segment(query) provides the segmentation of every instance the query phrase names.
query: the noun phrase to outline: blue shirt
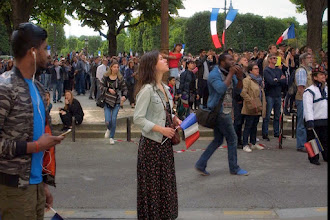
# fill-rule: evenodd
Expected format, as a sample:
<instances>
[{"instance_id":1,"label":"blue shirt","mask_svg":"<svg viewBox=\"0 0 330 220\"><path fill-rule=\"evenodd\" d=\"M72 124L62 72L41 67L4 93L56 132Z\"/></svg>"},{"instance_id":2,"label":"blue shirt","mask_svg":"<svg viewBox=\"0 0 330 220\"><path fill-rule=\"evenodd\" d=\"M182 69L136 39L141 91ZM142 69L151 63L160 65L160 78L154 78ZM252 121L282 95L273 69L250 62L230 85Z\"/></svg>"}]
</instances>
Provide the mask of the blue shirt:
<instances>
[{"instance_id":1,"label":"blue shirt","mask_svg":"<svg viewBox=\"0 0 330 220\"><path fill-rule=\"evenodd\" d=\"M39 139L44 133L45 127L45 110L42 98L41 97L37 88L31 79L25 79L25 80L28 84L33 106L33 141L35 141ZM42 182L42 173L43 153L45 152L39 152L37 153L33 153L32 156L32 161L29 184L38 184Z\"/></svg>"}]
</instances>

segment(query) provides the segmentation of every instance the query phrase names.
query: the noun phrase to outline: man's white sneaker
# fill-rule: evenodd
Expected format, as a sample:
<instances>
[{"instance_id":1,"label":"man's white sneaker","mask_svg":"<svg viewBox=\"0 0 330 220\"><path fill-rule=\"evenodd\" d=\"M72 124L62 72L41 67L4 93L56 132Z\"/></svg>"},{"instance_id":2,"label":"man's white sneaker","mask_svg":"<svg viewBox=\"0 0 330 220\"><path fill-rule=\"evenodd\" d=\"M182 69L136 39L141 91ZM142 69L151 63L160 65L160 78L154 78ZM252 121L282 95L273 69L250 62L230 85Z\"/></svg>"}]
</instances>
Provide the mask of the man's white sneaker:
<instances>
[{"instance_id":1,"label":"man's white sneaker","mask_svg":"<svg viewBox=\"0 0 330 220\"><path fill-rule=\"evenodd\" d=\"M252 152L252 151L249 145L245 145L243 148L243 151L248 152Z\"/></svg>"},{"instance_id":2,"label":"man's white sneaker","mask_svg":"<svg viewBox=\"0 0 330 220\"><path fill-rule=\"evenodd\" d=\"M258 144L254 144L256 145L252 145L251 149L256 150L262 150L266 149L262 146Z\"/></svg>"},{"instance_id":3,"label":"man's white sneaker","mask_svg":"<svg viewBox=\"0 0 330 220\"><path fill-rule=\"evenodd\" d=\"M108 128L106 132L105 131L105 136L103 137L108 138L110 137L110 130Z\"/></svg>"},{"instance_id":4,"label":"man's white sneaker","mask_svg":"<svg viewBox=\"0 0 330 220\"><path fill-rule=\"evenodd\" d=\"M110 143L111 145L115 144L115 142L113 138L110 138Z\"/></svg>"}]
</instances>

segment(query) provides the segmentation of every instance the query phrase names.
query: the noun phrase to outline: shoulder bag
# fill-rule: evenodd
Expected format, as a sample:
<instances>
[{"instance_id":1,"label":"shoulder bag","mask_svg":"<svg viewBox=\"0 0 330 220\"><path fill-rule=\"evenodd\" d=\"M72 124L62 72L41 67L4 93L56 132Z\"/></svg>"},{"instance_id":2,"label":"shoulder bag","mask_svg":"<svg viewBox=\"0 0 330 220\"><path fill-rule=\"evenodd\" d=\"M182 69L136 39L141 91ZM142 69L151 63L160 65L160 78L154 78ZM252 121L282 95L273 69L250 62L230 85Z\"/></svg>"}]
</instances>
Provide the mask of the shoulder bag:
<instances>
[{"instance_id":1,"label":"shoulder bag","mask_svg":"<svg viewBox=\"0 0 330 220\"><path fill-rule=\"evenodd\" d=\"M215 128L217 121L217 117L221 107L222 101L223 103L223 98L220 98L218 105L212 110L208 108L204 108L204 106L202 105L200 105L199 109L197 109L196 113L197 121L199 124L205 127L213 129Z\"/></svg>"},{"instance_id":2,"label":"shoulder bag","mask_svg":"<svg viewBox=\"0 0 330 220\"><path fill-rule=\"evenodd\" d=\"M164 110L166 114L167 119L170 124L169 128L170 127L174 129L175 129L175 133L173 137L171 139L172 145L176 145L180 143L180 135L175 125L169 112L167 111L165 106L158 92L156 91L161 100L162 104L163 104ZM165 90L165 94L166 96L166 92Z\"/></svg>"}]
</instances>

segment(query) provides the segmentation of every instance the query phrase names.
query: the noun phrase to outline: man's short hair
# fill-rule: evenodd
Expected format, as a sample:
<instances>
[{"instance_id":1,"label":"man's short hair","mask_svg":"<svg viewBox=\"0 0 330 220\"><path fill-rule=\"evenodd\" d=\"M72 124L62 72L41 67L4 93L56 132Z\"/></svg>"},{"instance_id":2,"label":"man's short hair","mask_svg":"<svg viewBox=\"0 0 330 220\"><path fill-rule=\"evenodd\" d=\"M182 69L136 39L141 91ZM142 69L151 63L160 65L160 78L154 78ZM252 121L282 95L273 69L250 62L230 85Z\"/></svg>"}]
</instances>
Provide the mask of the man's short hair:
<instances>
[{"instance_id":1,"label":"man's short hair","mask_svg":"<svg viewBox=\"0 0 330 220\"><path fill-rule=\"evenodd\" d=\"M167 81L169 82L173 79L175 79L175 77L174 76L170 76L170 78L169 76Z\"/></svg>"},{"instance_id":2,"label":"man's short hair","mask_svg":"<svg viewBox=\"0 0 330 220\"><path fill-rule=\"evenodd\" d=\"M270 53L268 56L268 60L269 59L273 57L277 57L278 56L274 53Z\"/></svg>"},{"instance_id":3,"label":"man's short hair","mask_svg":"<svg viewBox=\"0 0 330 220\"><path fill-rule=\"evenodd\" d=\"M287 46L286 43L283 42L279 44L279 47L283 47L281 46L286 47Z\"/></svg>"},{"instance_id":4,"label":"man's short hair","mask_svg":"<svg viewBox=\"0 0 330 220\"><path fill-rule=\"evenodd\" d=\"M306 52L304 53L299 56L299 62L302 63L302 61L306 59L308 55L312 55L311 54Z\"/></svg>"},{"instance_id":5,"label":"man's short hair","mask_svg":"<svg viewBox=\"0 0 330 220\"><path fill-rule=\"evenodd\" d=\"M268 53L273 46L277 46L274 44L270 44L268 47Z\"/></svg>"},{"instance_id":6,"label":"man's short hair","mask_svg":"<svg viewBox=\"0 0 330 220\"><path fill-rule=\"evenodd\" d=\"M18 26L17 30L13 31L11 38L11 42L13 54L16 59L18 59L22 58L26 55L27 51L33 47L37 49L45 41L47 37L47 33L46 30L34 24L30 23L22 23Z\"/></svg>"},{"instance_id":7,"label":"man's short hair","mask_svg":"<svg viewBox=\"0 0 330 220\"><path fill-rule=\"evenodd\" d=\"M219 66L221 63L221 61L225 61L226 60L226 56L229 56L227 55L232 56L230 54L225 52L226 53L222 53L219 57Z\"/></svg>"},{"instance_id":8,"label":"man's short hair","mask_svg":"<svg viewBox=\"0 0 330 220\"><path fill-rule=\"evenodd\" d=\"M199 54L200 54L205 50L201 49L199 50Z\"/></svg>"}]
</instances>

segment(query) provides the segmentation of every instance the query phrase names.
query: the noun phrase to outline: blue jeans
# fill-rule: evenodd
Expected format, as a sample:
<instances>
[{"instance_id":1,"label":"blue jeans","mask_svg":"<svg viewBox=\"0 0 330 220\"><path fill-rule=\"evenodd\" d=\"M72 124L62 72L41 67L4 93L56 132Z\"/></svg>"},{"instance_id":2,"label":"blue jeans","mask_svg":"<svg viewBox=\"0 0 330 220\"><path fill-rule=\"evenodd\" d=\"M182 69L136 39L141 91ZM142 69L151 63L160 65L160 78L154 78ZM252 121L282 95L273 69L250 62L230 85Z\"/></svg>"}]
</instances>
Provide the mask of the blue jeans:
<instances>
[{"instance_id":1,"label":"blue jeans","mask_svg":"<svg viewBox=\"0 0 330 220\"><path fill-rule=\"evenodd\" d=\"M51 87L51 74L45 74L45 81L44 88L49 91Z\"/></svg>"},{"instance_id":2,"label":"blue jeans","mask_svg":"<svg viewBox=\"0 0 330 220\"><path fill-rule=\"evenodd\" d=\"M197 162L195 166L201 170L205 170L207 166L207 162L212 155L215 151L223 142L223 138L225 137L227 142L228 156L228 160L230 173L236 174L240 168L237 163L237 137L235 132L230 114L219 113L217 119L217 124L214 130L214 140L210 143Z\"/></svg>"},{"instance_id":3,"label":"blue jeans","mask_svg":"<svg viewBox=\"0 0 330 220\"><path fill-rule=\"evenodd\" d=\"M47 74L43 73L40 75L40 82L44 87L45 89L45 75Z\"/></svg>"},{"instance_id":4,"label":"blue jeans","mask_svg":"<svg viewBox=\"0 0 330 220\"><path fill-rule=\"evenodd\" d=\"M250 143L254 145L256 144L257 127L259 120L260 115L244 115L245 117L245 124L243 134L243 146L248 145L248 139L250 136Z\"/></svg>"},{"instance_id":5,"label":"blue jeans","mask_svg":"<svg viewBox=\"0 0 330 220\"><path fill-rule=\"evenodd\" d=\"M83 94L85 94L85 78L83 73L79 73L75 75L76 79L76 90L79 95L82 93Z\"/></svg>"},{"instance_id":6,"label":"blue jeans","mask_svg":"<svg viewBox=\"0 0 330 220\"><path fill-rule=\"evenodd\" d=\"M63 91L62 85L63 87L63 81L58 80L57 82L53 84L53 100L54 102L57 101L61 100L62 94L62 89ZM57 99L56 98L56 90L58 94Z\"/></svg>"},{"instance_id":7,"label":"blue jeans","mask_svg":"<svg viewBox=\"0 0 330 220\"><path fill-rule=\"evenodd\" d=\"M279 136L279 123L281 104L281 97L274 97L266 96L267 105L266 112L266 116L263 120L262 129L262 134L264 135L268 135L268 127L270 119L271 112L274 107L274 118L273 122L274 136Z\"/></svg>"},{"instance_id":8,"label":"blue jeans","mask_svg":"<svg viewBox=\"0 0 330 220\"><path fill-rule=\"evenodd\" d=\"M120 106L120 104L117 104L113 107L115 108L108 107L107 104L104 106L105 122L107 126L107 130L108 128L110 131L110 138L114 138L116 127L116 121Z\"/></svg>"},{"instance_id":9,"label":"blue jeans","mask_svg":"<svg viewBox=\"0 0 330 220\"><path fill-rule=\"evenodd\" d=\"M297 121L296 138L297 140L296 145L297 149L300 148L304 148L304 143L308 142L307 141L307 135L306 130L304 125L303 110L303 101L301 100L296 100L297 112Z\"/></svg>"}]
</instances>

